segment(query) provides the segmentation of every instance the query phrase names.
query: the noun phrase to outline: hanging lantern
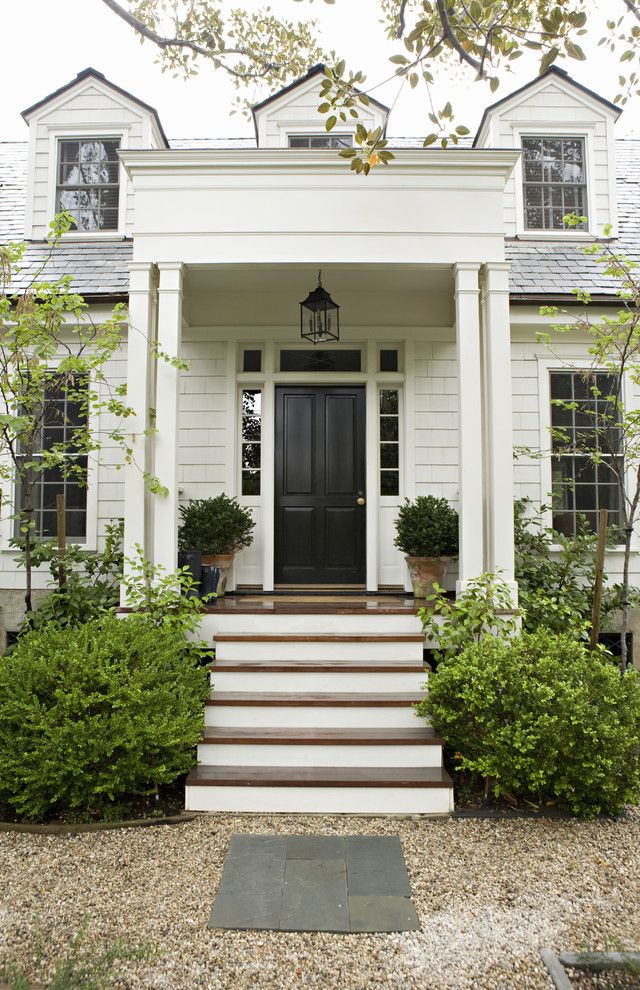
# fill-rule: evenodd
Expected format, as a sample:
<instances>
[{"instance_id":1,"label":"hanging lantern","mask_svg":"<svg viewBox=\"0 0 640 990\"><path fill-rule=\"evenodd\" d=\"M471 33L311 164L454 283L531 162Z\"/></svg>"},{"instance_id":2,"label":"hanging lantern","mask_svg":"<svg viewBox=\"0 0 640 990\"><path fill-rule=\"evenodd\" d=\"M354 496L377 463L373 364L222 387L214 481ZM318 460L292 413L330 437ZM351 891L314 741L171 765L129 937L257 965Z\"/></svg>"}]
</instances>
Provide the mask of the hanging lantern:
<instances>
[{"instance_id":1,"label":"hanging lantern","mask_svg":"<svg viewBox=\"0 0 640 990\"><path fill-rule=\"evenodd\" d=\"M318 285L300 304L301 336L315 344L323 343L334 340L339 341L339 312L340 306L333 301L330 295L323 287L321 281L321 272L318 271Z\"/></svg>"}]
</instances>

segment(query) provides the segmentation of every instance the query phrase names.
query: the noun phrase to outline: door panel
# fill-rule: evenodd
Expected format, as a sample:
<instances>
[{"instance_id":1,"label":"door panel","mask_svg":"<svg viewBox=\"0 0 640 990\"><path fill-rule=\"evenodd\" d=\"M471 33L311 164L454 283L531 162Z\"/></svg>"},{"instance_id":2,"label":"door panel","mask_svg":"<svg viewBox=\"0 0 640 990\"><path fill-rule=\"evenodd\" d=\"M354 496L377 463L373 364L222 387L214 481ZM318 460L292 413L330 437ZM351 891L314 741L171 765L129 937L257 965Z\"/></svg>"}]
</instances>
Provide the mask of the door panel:
<instances>
[{"instance_id":1,"label":"door panel","mask_svg":"<svg viewBox=\"0 0 640 990\"><path fill-rule=\"evenodd\" d=\"M365 507L357 505L357 497L364 495L365 473L365 394L363 386L345 387L321 387L283 386L276 389L275 518L275 583L294 584L364 584L366 570Z\"/></svg>"}]
</instances>

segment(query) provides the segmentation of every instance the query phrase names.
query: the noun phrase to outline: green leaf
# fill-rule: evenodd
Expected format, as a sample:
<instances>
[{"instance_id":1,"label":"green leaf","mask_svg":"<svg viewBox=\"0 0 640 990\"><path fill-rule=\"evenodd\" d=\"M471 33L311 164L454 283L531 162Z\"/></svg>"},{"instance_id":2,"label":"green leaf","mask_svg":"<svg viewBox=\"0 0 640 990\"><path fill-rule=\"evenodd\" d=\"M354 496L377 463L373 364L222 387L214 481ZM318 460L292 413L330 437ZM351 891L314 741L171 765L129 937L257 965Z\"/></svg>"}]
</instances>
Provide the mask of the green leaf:
<instances>
[{"instance_id":1,"label":"green leaf","mask_svg":"<svg viewBox=\"0 0 640 990\"><path fill-rule=\"evenodd\" d=\"M492 93L496 92L500 85L500 81L498 77L494 76L489 80L490 90Z\"/></svg>"},{"instance_id":2,"label":"green leaf","mask_svg":"<svg viewBox=\"0 0 640 990\"><path fill-rule=\"evenodd\" d=\"M462 136L467 135L470 133L469 128L463 125L460 125L455 128L456 135L457 134Z\"/></svg>"},{"instance_id":3,"label":"green leaf","mask_svg":"<svg viewBox=\"0 0 640 990\"><path fill-rule=\"evenodd\" d=\"M539 73L542 74L555 62L558 57L560 52L558 46L554 46L546 52L541 59Z\"/></svg>"},{"instance_id":4,"label":"green leaf","mask_svg":"<svg viewBox=\"0 0 640 990\"><path fill-rule=\"evenodd\" d=\"M423 142L423 147L425 148L433 144L437 139L437 134L433 133L429 133L425 138Z\"/></svg>"},{"instance_id":5,"label":"green leaf","mask_svg":"<svg viewBox=\"0 0 640 990\"><path fill-rule=\"evenodd\" d=\"M327 131L331 131L335 126L337 122L337 118L334 114L327 119L325 127Z\"/></svg>"},{"instance_id":6,"label":"green leaf","mask_svg":"<svg viewBox=\"0 0 640 990\"><path fill-rule=\"evenodd\" d=\"M570 57L579 60L586 60L586 56L580 46L574 43L569 39L565 39L565 49Z\"/></svg>"}]
</instances>

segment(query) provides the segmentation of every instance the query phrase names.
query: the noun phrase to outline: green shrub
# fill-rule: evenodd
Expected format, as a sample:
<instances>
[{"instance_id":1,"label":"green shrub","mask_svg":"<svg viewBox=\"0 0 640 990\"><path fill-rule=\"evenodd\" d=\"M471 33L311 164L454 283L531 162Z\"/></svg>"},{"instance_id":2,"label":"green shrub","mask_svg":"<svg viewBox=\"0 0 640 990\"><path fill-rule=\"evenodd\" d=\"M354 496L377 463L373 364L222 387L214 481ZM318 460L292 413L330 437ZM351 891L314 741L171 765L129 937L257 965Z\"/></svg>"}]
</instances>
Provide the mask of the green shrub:
<instances>
[{"instance_id":1,"label":"green shrub","mask_svg":"<svg viewBox=\"0 0 640 990\"><path fill-rule=\"evenodd\" d=\"M460 766L490 779L495 794L554 801L579 815L618 814L626 804L640 800L640 678L634 669L622 675L606 654L592 652L570 635L557 635L543 629L535 633L525 633L512 640L490 636L443 661L429 680L429 694L418 706L419 714L427 717L459 756Z\"/></svg>"},{"instance_id":2,"label":"green shrub","mask_svg":"<svg viewBox=\"0 0 640 990\"><path fill-rule=\"evenodd\" d=\"M96 811L122 796L151 793L158 784L169 783L190 769L195 759L194 748L202 730L202 705L207 693L207 672L185 648L184 634L172 627L154 626L146 617L134 615L122 620L110 614L82 625L63 629L53 624L24 635L10 654L0 658L0 806L11 807L20 818L37 819L77 809Z\"/></svg>"},{"instance_id":3,"label":"green shrub","mask_svg":"<svg viewBox=\"0 0 640 990\"><path fill-rule=\"evenodd\" d=\"M222 494L215 498L193 500L180 507L181 520L178 537L179 550L183 552L200 551L205 554L231 554L251 545L255 523L250 509L241 506L237 499Z\"/></svg>"},{"instance_id":4,"label":"green shrub","mask_svg":"<svg viewBox=\"0 0 640 990\"><path fill-rule=\"evenodd\" d=\"M458 515L445 498L436 498L432 496L421 496L412 501L406 499L400 508L395 523L396 531L395 546L408 556L419 557L457 556L459 542L458 531Z\"/></svg>"}]
</instances>

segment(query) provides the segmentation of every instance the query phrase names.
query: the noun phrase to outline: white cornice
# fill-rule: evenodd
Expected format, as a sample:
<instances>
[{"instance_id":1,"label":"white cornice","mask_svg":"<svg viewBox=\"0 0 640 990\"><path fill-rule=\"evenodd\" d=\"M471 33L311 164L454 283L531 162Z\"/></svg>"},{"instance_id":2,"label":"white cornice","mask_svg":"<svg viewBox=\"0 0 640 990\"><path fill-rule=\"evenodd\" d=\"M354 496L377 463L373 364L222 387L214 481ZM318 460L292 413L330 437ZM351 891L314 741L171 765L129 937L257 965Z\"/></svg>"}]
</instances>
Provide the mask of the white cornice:
<instances>
[{"instance_id":1,"label":"white cornice","mask_svg":"<svg viewBox=\"0 0 640 990\"><path fill-rule=\"evenodd\" d=\"M286 149L212 149L137 150L123 149L118 153L129 175L132 179L136 174L216 171L220 172L265 174L269 173L330 174L344 175L349 173L348 162L337 155L335 151ZM512 149L403 149L394 151L396 158L387 169L377 169L371 175L398 173L420 175L443 173L456 175L488 172L501 175L507 180L519 157L521 151Z\"/></svg>"}]
</instances>

